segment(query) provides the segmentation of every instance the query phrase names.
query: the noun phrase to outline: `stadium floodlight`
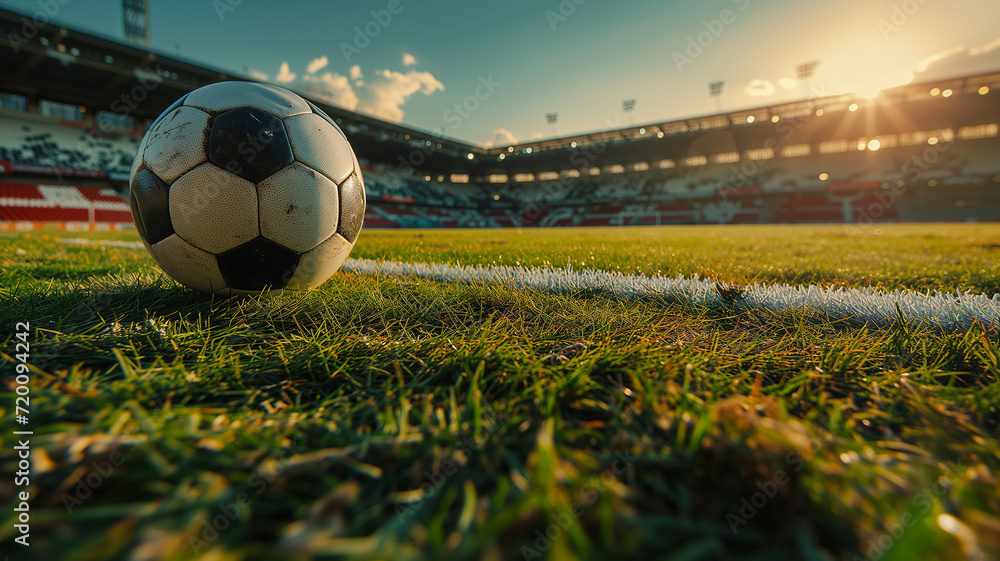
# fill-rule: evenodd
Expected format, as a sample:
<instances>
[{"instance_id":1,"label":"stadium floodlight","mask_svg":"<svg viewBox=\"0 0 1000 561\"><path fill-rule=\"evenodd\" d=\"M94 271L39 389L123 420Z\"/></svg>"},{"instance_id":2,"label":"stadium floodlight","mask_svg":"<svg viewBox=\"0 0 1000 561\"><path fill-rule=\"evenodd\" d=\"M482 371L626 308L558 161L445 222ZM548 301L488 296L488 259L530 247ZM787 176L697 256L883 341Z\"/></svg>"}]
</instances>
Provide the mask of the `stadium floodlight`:
<instances>
[{"instance_id":1,"label":"stadium floodlight","mask_svg":"<svg viewBox=\"0 0 1000 561\"><path fill-rule=\"evenodd\" d=\"M709 90L710 96L715 98L718 112L720 113L722 112L721 103L721 96L723 92L725 81L715 81L710 83L709 84Z\"/></svg>"},{"instance_id":2,"label":"stadium floodlight","mask_svg":"<svg viewBox=\"0 0 1000 561\"><path fill-rule=\"evenodd\" d=\"M638 101L634 98L622 100L622 109L624 113L629 114L628 118L630 127L634 123L631 116L631 112L634 111L637 102Z\"/></svg>"},{"instance_id":3,"label":"stadium floodlight","mask_svg":"<svg viewBox=\"0 0 1000 561\"><path fill-rule=\"evenodd\" d=\"M818 65L818 61L811 61L809 62L800 64L796 66L796 72L798 80L806 80L811 79L815 71L816 66Z\"/></svg>"},{"instance_id":4,"label":"stadium floodlight","mask_svg":"<svg viewBox=\"0 0 1000 561\"><path fill-rule=\"evenodd\" d=\"M127 42L148 47L150 43L149 16L148 2L145 0L122 0L124 32L125 38Z\"/></svg>"},{"instance_id":5,"label":"stadium floodlight","mask_svg":"<svg viewBox=\"0 0 1000 561\"><path fill-rule=\"evenodd\" d=\"M554 112L545 114L547 124L551 125L553 129L554 134L558 137L558 129L556 123L558 118L558 114Z\"/></svg>"},{"instance_id":6,"label":"stadium floodlight","mask_svg":"<svg viewBox=\"0 0 1000 561\"><path fill-rule=\"evenodd\" d=\"M818 64L818 61L809 61L809 62L798 64L796 67L796 74L797 78L802 85L803 96L808 98L810 89L809 87L811 78L813 77L815 70Z\"/></svg>"}]
</instances>

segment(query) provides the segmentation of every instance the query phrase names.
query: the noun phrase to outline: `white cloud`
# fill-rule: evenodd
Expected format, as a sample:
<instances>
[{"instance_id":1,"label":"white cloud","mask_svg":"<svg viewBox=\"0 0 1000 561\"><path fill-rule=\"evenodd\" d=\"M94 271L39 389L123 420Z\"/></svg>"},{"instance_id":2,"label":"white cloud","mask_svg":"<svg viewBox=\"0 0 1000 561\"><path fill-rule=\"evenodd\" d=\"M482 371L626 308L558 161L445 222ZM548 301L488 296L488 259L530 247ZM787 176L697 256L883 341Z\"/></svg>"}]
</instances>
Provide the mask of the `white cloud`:
<instances>
[{"instance_id":1,"label":"white cloud","mask_svg":"<svg viewBox=\"0 0 1000 561\"><path fill-rule=\"evenodd\" d=\"M998 38L984 45L979 47L975 47L969 50L969 54L972 56L976 56L988 53L1000 47L1000 36Z\"/></svg>"},{"instance_id":2,"label":"white cloud","mask_svg":"<svg viewBox=\"0 0 1000 561\"><path fill-rule=\"evenodd\" d=\"M357 110L391 122L400 122L405 114L401 108L410 96L418 92L428 96L436 91L445 89L442 83L429 72L418 72L412 70L404 73L388 70L380 70L375 72L375 77L367 82L359 89L361 93Z\"/></svg>"},{"instance_id":3,"label":"white cloud","mask_svg":"<svg viewBox=\"0 0 1000 561\"><path fill-rule=\"evenodd\" d=\"M411 66L416 64L417 62L414 56L408 53L403 53L402 58L402 62L404 66Z\"/></svg>"},{"instance_id":4,"label":"white cloud","mask_svg":"<svg viewBox=\"0 0 1000 561\"><path fill-rule=\"evenodd\" d=\"M763 79L753 79L744 87L744 93L751 96L769 96L774 94L776 90L775 86L770 81Z\"/></svg>"},{"instance_id":5,"label":"white cloud","mask_svg":"<svg viewBox=\"0 0 1000 561\"><path fill-rule=\"evenodd\" d=\"M304 77L306 84L306 93L332 104L350 110L356 109L359 102L358 96L352 87L347 77L336 73L326 72L320 76L308 75Z\"/></svg>"},{"instance_id":6,"label":"white cloud","mask_svg":"<svg viewBox=\"0 0 1000 561\"><path fill-rule=\"evenodd\" d=\"M252 69L248 69L248 75L252 78L259 81L264 82L268 81L269 77L267 73L258 70Z\"/></svg>"},{"instance_id":7,"label":"white cloud","mask_svg":"<svg viewBox=\"0 0 1000 561\"><path fill-rule=\"evenodd\" d=\"M915 68L916 72L924 72L932 64L939 61L964 52L967 48L963 45L957 45L949 49L931 55L918 62Z\"/></svg>"},{"instance_id":8,"label":"white cloud","mask_svg":"<svg viewBox=\"0 0 1000 561\"><path fill-rule=\"evenodd\" d=\"M349 70L350 74L350 77L355 80L359 80L363 78L363 74L359 65L352 65Z\"/></svg>"},{"instance_id":9,"label":"white cloud","mask_svg":"<svg viewBox=\"0 0 1000 561\"><path fill-rule=\"evenodd\" d=\"M529 138L529 140L539 140L543 138L545 138L544 137L543 133L539 132L534 132Z\"/></svg>"},{"instance_id":10,"label":"white cloud","mask_svg":"<svg viewBox=\"0 0 1000 561\"><path fill-rule=\"evenodd\" d=\"M511 132L503 128L493 130L493 133L490 139L482 145L486 148L491 148L495 146L505 146L517 144L518 140Z\"/></svg>"},{"instance_id":11,"label":"white cloud","mask_svg":"<svg viewBox=\"0 0 1000 561\"><path fill-rule=\"evenodd\" d=\"M323 68L327 66L328 62L328 57L324 55L311 61L307 64L306 69L307 73L312 74Z\"/></svg>"},{"instance_id":12,"label":"white cloud","mask_svg":"<svg viewBox=\"0 0 1000 561\"><path fill-rule=\"evenodd\" d=\"M914 71L919 74L920 81L950 77L958 75L993 71L1000 63L1000 37L985 44L967 49L964 45L957 45L951 48L931 55L922 60L915 66Z\"/></svg>"},{"instance_id":13,"label":"white cloud","mask_svg":"<svg viewBox=\"0 0 1000 561\"><path fill-rule=\"evenodd\" d=\"M296 78L297 74L290 72L289 68L289 64L286 62L282 62L280 68L279 72L275 78L275 81L279 83L285 83L292 82Z\"/></svg>"},{"instance_id":14,"label":"white cloud","mask_svg":"<svg viewBox=\"0 0 1000 561\"><path fill-rule=\"evenodd\" d=\"M796 79L788 77L783 77L778 80L781 87L785 89L790 89L794 88L798 85L798 81Z\"/></svg>"}]
</instances>

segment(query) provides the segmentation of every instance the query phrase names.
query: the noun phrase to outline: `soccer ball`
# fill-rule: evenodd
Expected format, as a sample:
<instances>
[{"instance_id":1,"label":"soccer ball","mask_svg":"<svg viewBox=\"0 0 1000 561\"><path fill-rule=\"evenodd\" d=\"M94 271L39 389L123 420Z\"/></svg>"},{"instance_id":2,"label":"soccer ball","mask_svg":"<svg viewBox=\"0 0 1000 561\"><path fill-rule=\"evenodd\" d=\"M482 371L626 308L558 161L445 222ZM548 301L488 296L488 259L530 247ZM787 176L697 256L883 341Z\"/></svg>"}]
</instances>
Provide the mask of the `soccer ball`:
<instances>
[{"instance_id":1,"label":"soccer ball","mask_svg":"<svg viewBox=\"0 0 1000 561\"><path fill-rule=\"evenodd\" d=\"M277 86L248 82L220 82L197 89L180 98L154 121L140 144L130 174L130 205L134 222L147 249L164 272L182 284L201 291L228 296L277 289L303 290L317 287L339 269L353 247L362 226L366 199L361 169L345 134L329 116L304 98Z\"/></svg>"}]
</instances>

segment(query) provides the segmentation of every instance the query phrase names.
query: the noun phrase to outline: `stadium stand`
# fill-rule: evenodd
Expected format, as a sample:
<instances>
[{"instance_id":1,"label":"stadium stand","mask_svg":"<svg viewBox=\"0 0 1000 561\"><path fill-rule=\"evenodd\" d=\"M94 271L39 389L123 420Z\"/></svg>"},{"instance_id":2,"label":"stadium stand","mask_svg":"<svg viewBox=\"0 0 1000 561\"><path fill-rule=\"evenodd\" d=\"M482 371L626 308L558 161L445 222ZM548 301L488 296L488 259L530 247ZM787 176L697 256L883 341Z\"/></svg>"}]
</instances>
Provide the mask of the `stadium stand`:
<instances>
[{"instance_id":1,"label":"stadium stand","mask_svg":"<svg viewBox=\"0 0 1000 561\"><path fill-rule=\"evenodd\" d=\"M722 224L768 222L842 222L846 220L1000 220L1000 71L894 87L871 99L839 95L511 145L483 148L314 101L343 127L364 168L368 207L364 219L367 228L428 227L540 227L660 224ZM52 26L13 49L0 50L0 75L0 174L0 228L20 224L124 225L129 221L126 200L128 172L143 129L181 95L212 82L246 78L74 29ZM0 8L0 30L18 29L25 14Z\"/></svg>"},{"instance_id":2,"label":"stadium stand","mask_svg":"<svg viewBox=\"0 0 1000 561\"><path fill-rule=\"evenodd\" d=\"M35 184L15 182L0 182L0 229L29 230L54 227L63 229L92 230L129 229L133 227L131 214L127 202L113 189L76 186Z\"/></svg>"},{"instance_id":3,"label":"stadium stand","mask_svg":"<svg viewBox=\"0 0 1000 561\"><path fill-rule=\"evenodd\" d=\"M54 121L48 118L9 114L0 115L0 160L10 162L14 171L56 174L58 170L91 171L93 177L106 177L120 181L126 180L140 139L136 136L123 133L101 132L72 121Z\"/></svg>"}]
</instances>

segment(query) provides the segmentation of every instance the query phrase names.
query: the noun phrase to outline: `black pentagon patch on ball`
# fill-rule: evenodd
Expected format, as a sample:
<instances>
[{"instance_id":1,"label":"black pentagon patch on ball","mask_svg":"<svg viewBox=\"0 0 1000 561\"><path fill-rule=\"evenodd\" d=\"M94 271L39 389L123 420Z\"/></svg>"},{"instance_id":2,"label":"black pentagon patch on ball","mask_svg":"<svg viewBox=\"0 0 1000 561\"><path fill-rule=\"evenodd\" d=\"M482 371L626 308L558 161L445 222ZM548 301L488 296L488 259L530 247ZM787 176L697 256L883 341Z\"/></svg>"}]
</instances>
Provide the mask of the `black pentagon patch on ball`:
<instances>
[{"instance_id":1,"label":"black pentagon patch on ball","mask_svg":"<svg viewBox=\"0 0 1000 561\"><path fill-rule=\"evenodd\" d=\"M212 125L209 141L209 160L216 165L256 184L292 162L293 156L284 126L280 118L254 107L239 107L216 116Z\"/></svg>"},{"instance_id":2,"label":"black pentagon patch on ball","mask_svg":"<svg viewBox=\"0 0 1000 561\"><path fill-rule=\"evenodd\" d=\"M135 224L140 235L145 241L151 245L163 240L174 233L169 212L169 186L158 177L150 169L143 167L136 175L131 184L129 202Z\"/></svg>"},{"instance_id":3,"label":"black pentagon patch on ball","mask_svg":"<svg viewBox=\"0 0 1000 561\"><path fill-rule=\"evenodd\" d=\"M340 184L340 214L338 224L338 232L349 242L354 243L361 229L364 219L365 206L364 195L364 189L356 174L352 174Z\"/></svg>"},{"instance_id":4,"label":"black pentagon patch on ball","mask_svg":"<svg viewBox=\"0 0 1000 561\"><path fill-rule=\"evenodd\" d=\"M274 289L283 288L291 278L298 264L299 254L273 241L263 237L258 237L231 250L218 254L217 260L224 279L228 287L239 290L258 291L269 288Z\"/></svg>"}]
</instances>

